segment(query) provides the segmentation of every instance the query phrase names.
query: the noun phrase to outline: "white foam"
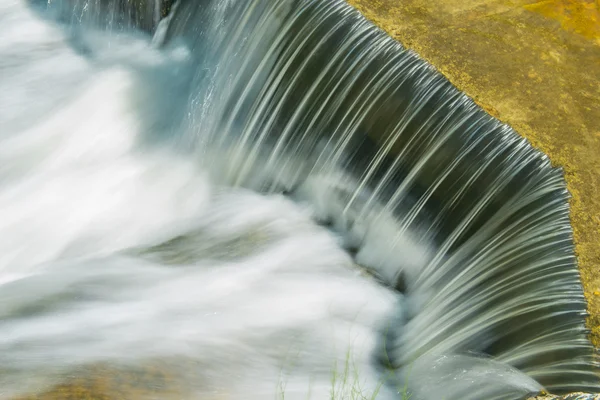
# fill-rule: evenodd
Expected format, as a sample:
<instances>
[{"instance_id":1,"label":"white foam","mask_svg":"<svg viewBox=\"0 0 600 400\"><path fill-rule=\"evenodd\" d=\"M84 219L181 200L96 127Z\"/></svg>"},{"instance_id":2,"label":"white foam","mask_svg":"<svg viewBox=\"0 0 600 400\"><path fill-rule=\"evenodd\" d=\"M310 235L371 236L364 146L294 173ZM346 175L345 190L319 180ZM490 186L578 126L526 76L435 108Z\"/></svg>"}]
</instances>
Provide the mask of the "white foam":
<instances>
[{"instance_id":1,"label":"white foam","mask_svg":"<svg viewBox=\"0 0 600 400\"><path fill-rule=\"evenodd\" d=\"M381 380L373 362L383 318L393 312L397 295L364 276L328 231L314 225L308 212L280 196L265 197L242 191L216 191L192 159L165 146L151 145L151 134L170 136L172 132L148 132L165 126L175 98L154 96L171 77L164 72L164 59L137 35L120 37L88 59L76 53L59 27L42 21L20 3L1 0L4 20L14 18L13 34L0 35L0 65L6 65L7 55L35 55L10 60L21 73L0 80L0 108L20 111L2 122L3 130L0 136L0 351L2 355L1 398L61 382L61 373L104 362L122 366L141 366L155 359L191 360L196 367L186 370L184 385L197 398L207 393L257 400L276 395L284 385L286 398L324 398L335 388L339 394L360 388L373 393ZM40 29L27 37L19 35L30 23ZM189 240L182 245L167 242L183 234ZM34 97L40 107L26 111L26 103ZM331 384L334 373L340 374L339 382ZM344 373L353 378L342 383ZM54 47L41 51L47 42Z\"/></svg>"},{"instance_id":2,"label":"white foam","mask_svg":"<svg viewBox=\"0 0 600 400\"><path fill-rule=\"evenodd\" d=\"M359 185L341 171L309 176L294 192L294 196L300 201L310 204L316 219L326 221L330 220L334 229L340 233L344 247L357 248L356 261L372 271L391 286L395 286L400 274L404 273L404 277L413 283L436 252L432 244L418 240L413 231L401 229L400 216L383 211L380 205L374 204L369 212L362 214L364 203L359 200L347 207L349 199L356 192Z\"/></svg>"}]
</instances>

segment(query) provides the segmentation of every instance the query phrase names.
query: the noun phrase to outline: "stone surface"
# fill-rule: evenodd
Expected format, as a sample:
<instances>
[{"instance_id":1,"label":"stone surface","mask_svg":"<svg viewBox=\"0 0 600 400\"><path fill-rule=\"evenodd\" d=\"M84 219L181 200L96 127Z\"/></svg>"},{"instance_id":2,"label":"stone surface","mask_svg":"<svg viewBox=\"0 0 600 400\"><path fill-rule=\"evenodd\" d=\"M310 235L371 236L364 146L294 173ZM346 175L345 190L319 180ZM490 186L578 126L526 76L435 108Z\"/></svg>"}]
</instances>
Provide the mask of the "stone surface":
<instances>
[{"instance_id":1,"label":"stone surface","mask_svg":"<svg viewBox=\"0 0 600 400\"><path fill-rule=\"evenodd\" d=\"M414 50L431 63L452 82L491 114L513 127L536 147L548 155L554 164L563 168L571 195L571 216L580 270L591 316L588 321L594 344L600 347L600 2L596 0L401 0L347 0L356 8L406 46Z\"/></svg>"},{"instance_id":2,"label":"stone surface","mask_svg":"<svg viewBox=\"0 0 600 400\"><path fill-rule=\"evenodd\" d=\"M192 397L185 394L181 381L170 371L177 371L180 367L164 362L150 362L143 367L137 368L119 369L102 365L92 366L79 371L75 374L69 374L64 377L64 383L42 390L37 394L20 397L13 400L109 400L124 399L128 400L145 399L178 400ZM212 400L223 399L217 396L206 400ZM35 390L29 386L28 390Z\"/></svg>"}]
</instances>

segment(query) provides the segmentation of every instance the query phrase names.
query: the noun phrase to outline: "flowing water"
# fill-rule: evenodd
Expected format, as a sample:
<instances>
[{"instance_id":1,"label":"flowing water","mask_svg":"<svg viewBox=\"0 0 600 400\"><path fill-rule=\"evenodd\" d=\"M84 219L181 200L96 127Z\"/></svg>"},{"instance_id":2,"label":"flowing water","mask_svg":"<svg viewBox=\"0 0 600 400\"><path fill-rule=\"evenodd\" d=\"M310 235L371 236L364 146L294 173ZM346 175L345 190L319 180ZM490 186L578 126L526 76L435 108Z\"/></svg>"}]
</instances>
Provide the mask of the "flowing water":
<instances>
[{"instance_id":1,"label":"flowing water","mask_svg":"<svg viewBox=\"0 0 600 400\"><path fill-rule=\"evenodd\" d=\"M0 399L10 399L44 390L91 373L100 365L120 374L157 364L172 377L169 381L149 380L148 398L319 399L394 399L410 393L412 399L518 399L545 388L557 392L598 389L598 374L585 327L585 304L574 256L565 184L559 170L508 127L488 116L422 60L377 29L341 0L181 0L151 34L165 7L161 2L0 0Z\"/></svg>"}]
</instances>

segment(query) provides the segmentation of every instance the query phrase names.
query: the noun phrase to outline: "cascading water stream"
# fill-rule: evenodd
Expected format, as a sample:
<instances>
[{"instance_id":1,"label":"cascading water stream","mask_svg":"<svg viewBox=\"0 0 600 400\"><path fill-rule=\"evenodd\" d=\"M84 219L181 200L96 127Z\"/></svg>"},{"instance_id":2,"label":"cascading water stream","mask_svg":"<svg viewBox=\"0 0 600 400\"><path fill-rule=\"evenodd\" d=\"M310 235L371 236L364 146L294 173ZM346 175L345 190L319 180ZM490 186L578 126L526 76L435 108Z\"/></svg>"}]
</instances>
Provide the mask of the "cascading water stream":
<instances>
[{"instance_id":1,"label":"cascading water stream","mask_svg":"<svg viewBox=\"0 0 600 400\"><path fill-rule=\"evenodd\" d=\"M0 110L0 294L0 399L45 390L100 364L122 372L158 362L175 377L153 389L171 398L398 398L405 391L415 399L519 399L545 388L551 391L598 390L598 371L585 326L585 303L574 256L565 184L560 171L509 127L490 117L415 54L403 48L341 0L179 0L151 38L147 33L166 12L162 1L88 1L0 2Z\"/></svg>"},{"instance_id":2,"label":"cascading water stream","mask_svg":"<svg viewBox=\"0 0 600 400\"><path fill-rule=\"evenodd\" d=\"M419 306L398 330L391 356L396 365L407 365L425 352L444 354L482 352L521 369L551 389L564 390L588 381L592 390L598 381L583 320L586 308L573 256L565 186L559 171L515 133L486 114L427 65L362 18L342 1L256 1L241 5L235 2L182 2L169 27L168 37L187 39L190 46L218 50L209 57L199 50L201 74L194 89L201 94L207 85L224 100L206 102L214 108L209 114L211 131L202 145L227 162L228 181L260 189L266 180L270 190L285 188L297 197L321 205L323 217L333 221L356 253L355 259L390 286L406 286L406 296ZM213 25L211 7L218 8L225 17ZM191 21L209 21L210 29Z\"/></svg>"}]
</instances>

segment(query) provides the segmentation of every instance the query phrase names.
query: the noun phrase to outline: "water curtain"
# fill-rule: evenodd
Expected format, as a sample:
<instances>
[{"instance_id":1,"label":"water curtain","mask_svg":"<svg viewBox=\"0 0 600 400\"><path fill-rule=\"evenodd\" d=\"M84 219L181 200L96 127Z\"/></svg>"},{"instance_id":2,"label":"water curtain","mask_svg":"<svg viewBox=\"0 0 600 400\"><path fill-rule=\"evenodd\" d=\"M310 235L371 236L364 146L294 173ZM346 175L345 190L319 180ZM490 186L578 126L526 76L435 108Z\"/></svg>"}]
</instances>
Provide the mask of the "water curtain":
<instances>
[{"instance_id":1,"label":"water curtain","mask_svg":"<svg viewBox=\"0 0 600 400\"><path fill-rule=\"evenodd\" d=\"M320 206L322 220L344 234L345 244L359 262L383 283L404 292L410 304L386 331L389 367L401 369L431 355L483 354L523 371L552 391L596 390L599 381L585 324L586 306L575 259L566 185L561 171L510 127L493 118L413 52L403 47L341 0L181 1L176 5L162 38L164 47L185 42L194 56L195 69L186 124L203 128L197 137L182 138L183 143L194 148L220 181L268 192L280 191Z\"/></svg>"}]
</instances>

